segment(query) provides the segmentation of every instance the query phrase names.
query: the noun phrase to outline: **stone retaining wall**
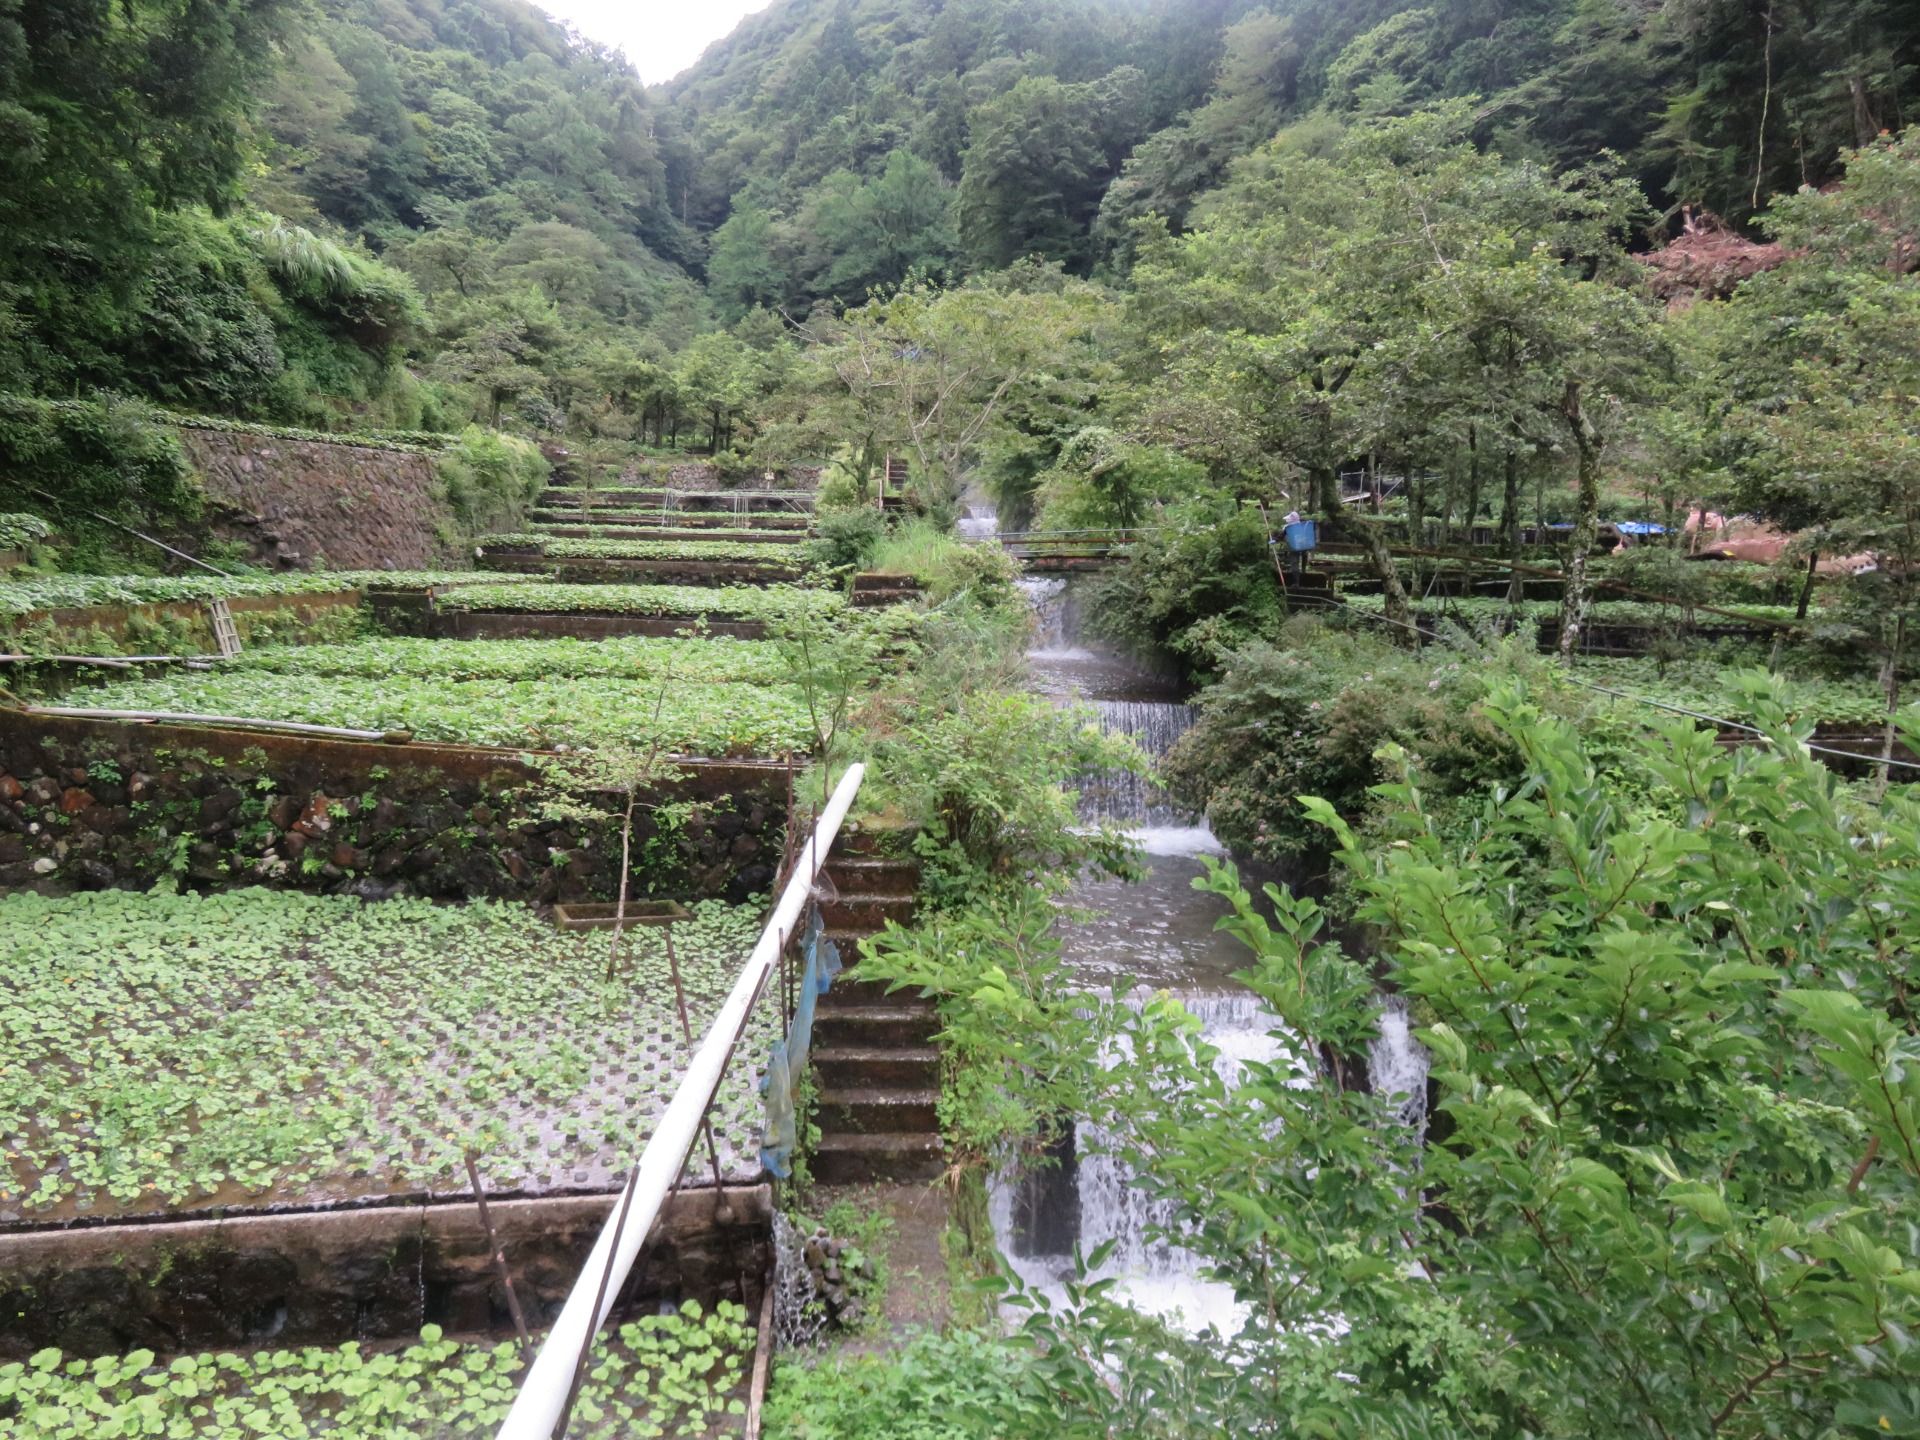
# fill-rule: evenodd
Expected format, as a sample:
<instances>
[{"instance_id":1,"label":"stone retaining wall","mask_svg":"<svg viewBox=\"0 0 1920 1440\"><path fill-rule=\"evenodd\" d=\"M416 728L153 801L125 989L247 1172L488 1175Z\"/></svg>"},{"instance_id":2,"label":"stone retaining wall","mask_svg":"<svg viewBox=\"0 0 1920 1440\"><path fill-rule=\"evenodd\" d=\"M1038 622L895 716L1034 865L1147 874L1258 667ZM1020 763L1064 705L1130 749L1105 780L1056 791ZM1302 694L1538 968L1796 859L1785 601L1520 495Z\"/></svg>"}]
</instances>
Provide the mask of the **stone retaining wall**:
<instances>
[{"instance_id":1,"label":"stone retaining wall","mask_svg":"<svg viewBox=\"0 0 1920 1440\"><path fill-rule=\"evenodd\" d=\"M367 445L288 439L239 431L185 428L179 431L183 448L209 500L209 532L247 545L255 562L280 569L443 569L456 557L442 534L452 534L451 517L428 455Z\"/></svg>"},{"instance_id":2,"label":"stone retaining wall","mask_svg":"<svg viewBox=\"0 0 1920 1440\"><path fill-rule=\"evenodd\" d=\"M545 804L561 793L541 771L541 757L482 747L365 743L216 728L42 716L0 710L0 889L145 888L169 876L208 886L270 884L379 898L400 894L445 898L501 897L535 901L612 897L618 888L618 821L546 819ZM688 761L657 798L694 801L692 815L664 831L647 804L637 814L634 842L636 894L738 900L769 890L780 853L786 806L786 770L765 762Z\"/></svg>"}]
</instances>

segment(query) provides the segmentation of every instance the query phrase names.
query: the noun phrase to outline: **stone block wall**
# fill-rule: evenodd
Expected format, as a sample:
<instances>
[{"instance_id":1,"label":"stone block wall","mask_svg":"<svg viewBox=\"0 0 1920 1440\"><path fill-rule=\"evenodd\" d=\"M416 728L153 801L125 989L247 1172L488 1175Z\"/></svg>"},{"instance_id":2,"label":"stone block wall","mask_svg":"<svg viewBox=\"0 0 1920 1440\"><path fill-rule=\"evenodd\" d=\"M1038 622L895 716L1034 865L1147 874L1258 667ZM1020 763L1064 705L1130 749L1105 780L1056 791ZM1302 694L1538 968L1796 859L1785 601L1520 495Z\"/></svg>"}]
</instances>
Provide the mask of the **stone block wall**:
<instances>
[{"instance_id":1,"label":"stone block wall","mask_svg":"<svg viewBox=\"0 0 1920 1440\"><path fill-rule=\"evenodd\" d=\"M611 899L618 890L620 838L617 820L552 819L546 812L561 792L530 757L478 747L367 743L212 728L90 720L0 710L0 889L67 890L149 886L169 876L201 886L268 884L377 898L403 894L436 898ZM664 824L645 803L635 817L633 894L738 901L770 889L781 851L786 805L785 770L751 762L689 762L653 799L692 802L686 815ZM598 808L617 811L618 797L605 796Z\"/></svg>"},{"instance_id":2,"label":"stone block wall","mask_svg":"<svg viewBox=\"0 0 1920 1440\"><path fill-rule=\"evenodd\" d=\"M450 512L442 501L431 458L420 453L363 445L290 439L238 431L184 428L179 433L188 460L198 474L209 502L208 533L247 544L256 563L283 569L444 569L458 558L441 534L452 534Z\"/></svg>"}]
</instances>

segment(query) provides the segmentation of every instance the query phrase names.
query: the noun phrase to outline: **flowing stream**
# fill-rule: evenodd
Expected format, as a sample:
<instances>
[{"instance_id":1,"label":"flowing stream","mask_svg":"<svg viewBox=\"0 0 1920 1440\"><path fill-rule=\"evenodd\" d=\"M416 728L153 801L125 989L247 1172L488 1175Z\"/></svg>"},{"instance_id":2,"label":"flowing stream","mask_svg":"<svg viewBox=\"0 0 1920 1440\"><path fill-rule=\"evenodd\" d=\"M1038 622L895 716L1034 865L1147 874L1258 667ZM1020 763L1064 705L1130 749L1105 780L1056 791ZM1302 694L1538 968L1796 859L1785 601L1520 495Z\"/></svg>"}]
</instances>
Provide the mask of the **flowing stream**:
<instances>
[{"instance_id":1,"label":"flowing stream","mask_svg":"<svg viewBox=\"0 0 1920 1440\"><path fill-rule=\"evenodd\" d=\"M1232 975L1250 962L1245 947L1214 929L1225 903L1192 887L1205 855L1223 853L1203 818L1184 811L1147 778L1122 774L1087 775L1081 782L1083 818L1134 828L1145 852L1145 881L1084 880L1069 898L1092 917L1063 931L1063 953L1091 990L1126 985L1174 991L1199 1021L1203 1037L1220 1052L1216 1065L1230 1083L1247 1061L1275 1061L1285 1054L1276 1019ZM1203 1278L1198 1258L1164 1238L1172 1208L1148 1196L1129 1167L1109 1153L1096 1118L1079 1118L1047 1161L999 1178L991 1193L992 1216L1002 1251L1023 1279L1054 1294L1072 1274L1075 1246L1085 1253L1110 1240L1115 1246L1099 1272L1131 1303L1195 1329L1235 1327L1240 1313L1228 1285ZM1195 721L1176 685L1085 639L1071 582L1031 577L1021 582L1035 614L1035 639L1028 655L1032 689L1059 702L1091 705L1104 731L1131 736L1156 763ZM1374 1090L1406 1096L1403 1117L1423 1132L1426 1054L1412 1038L1403 1004L1389 997L1383 1004L1381 1031L1368 1056Z\"/></svg>"}]
</instances>

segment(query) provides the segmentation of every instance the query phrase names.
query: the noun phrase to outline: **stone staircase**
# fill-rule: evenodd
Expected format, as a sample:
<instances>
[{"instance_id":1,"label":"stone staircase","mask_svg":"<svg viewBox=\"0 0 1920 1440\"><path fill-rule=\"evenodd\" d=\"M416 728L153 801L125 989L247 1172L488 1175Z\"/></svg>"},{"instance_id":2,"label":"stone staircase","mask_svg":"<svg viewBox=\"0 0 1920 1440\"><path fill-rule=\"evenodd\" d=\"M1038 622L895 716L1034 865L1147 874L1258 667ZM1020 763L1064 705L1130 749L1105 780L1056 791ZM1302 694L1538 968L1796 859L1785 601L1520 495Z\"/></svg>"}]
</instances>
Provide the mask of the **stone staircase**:
<instances>
[{"instance_id":1,"label":"stone staircase","mask_svg":"<svg viewBox=\"0 0 1920 1440\"><path fill-rule=\"evenodd\" d=\"M887 993L884 983L859 978L858 941L881 930L889 918L904 924L913 917L918 864L878 855L869 836L843 835L824 867L838 898L821 906L826 935L838 945L845 969L817 1004L811 1056L817 1091L816 1120L821 1134L810 1165L814 1180L825 1185L938 1179L946 1166L935 1113L939 1084L938 1019L934 1002L906 992Z\"/></svg>"}]
</instances>

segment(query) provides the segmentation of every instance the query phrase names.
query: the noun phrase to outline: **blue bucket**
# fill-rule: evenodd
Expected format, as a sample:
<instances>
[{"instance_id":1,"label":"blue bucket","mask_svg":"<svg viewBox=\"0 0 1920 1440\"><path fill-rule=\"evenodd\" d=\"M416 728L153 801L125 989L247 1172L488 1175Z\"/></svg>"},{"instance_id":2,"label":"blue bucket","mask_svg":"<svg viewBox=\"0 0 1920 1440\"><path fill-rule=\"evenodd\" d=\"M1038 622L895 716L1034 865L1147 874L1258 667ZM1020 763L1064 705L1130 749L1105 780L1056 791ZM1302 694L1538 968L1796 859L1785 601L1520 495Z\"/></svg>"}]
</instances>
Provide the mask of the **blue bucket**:
<instances>
[{"instance_id":1,"label":"blue bucket","mask_svg":"<svg viewBox=\"0 0 1920 1440\"><path fill-rule=\"evenodd\" d=\"M1285 525L1284 536L1288 549L1294 552L1308 552L1314 550L1317 544L1317 522L1306 520Z\"/></svg>"}]
</instances>

